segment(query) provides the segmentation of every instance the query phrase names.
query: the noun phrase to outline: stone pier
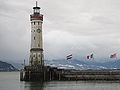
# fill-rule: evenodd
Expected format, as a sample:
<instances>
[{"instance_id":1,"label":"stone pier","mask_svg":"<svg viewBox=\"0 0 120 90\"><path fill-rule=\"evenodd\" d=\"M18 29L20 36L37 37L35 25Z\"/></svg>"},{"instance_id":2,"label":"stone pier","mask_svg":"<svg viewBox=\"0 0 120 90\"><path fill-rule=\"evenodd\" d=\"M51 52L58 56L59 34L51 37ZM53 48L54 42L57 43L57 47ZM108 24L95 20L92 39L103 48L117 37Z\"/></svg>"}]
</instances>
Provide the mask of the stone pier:
<instances>
[{"instance_id":1,"label":"stone pier","mask_svg":"<svg viewBox=\"0 0 120 90\"><path fill-rule=\"evenodd\" d=\"M55 68L48 66L26 66L24 70L24 72L20 72L20 80L23 81L45 81L60 80L64 81L65 80L71 81L84 80L120 80L120 70L68 70Z\"/></svg>"}]
</instances>

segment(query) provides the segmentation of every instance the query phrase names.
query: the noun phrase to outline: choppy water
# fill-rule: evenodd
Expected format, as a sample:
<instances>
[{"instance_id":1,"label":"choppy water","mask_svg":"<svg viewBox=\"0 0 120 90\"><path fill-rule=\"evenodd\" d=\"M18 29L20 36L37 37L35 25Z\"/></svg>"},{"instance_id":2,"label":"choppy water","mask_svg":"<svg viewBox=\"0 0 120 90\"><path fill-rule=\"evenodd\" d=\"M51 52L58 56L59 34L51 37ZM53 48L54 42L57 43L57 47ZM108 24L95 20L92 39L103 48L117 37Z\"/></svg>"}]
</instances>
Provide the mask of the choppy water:
<instances>
[{"instance_id":1,"label":"choppy water","mask_svg":"<svg viewBox=\"0 0 120 90\"><path fill-rule=\"evenodd\" d=\"M19 81L19 72L0 72L0 90L120 90L120 81L59 81L43 82L45 83L39 82L29 82Z\"/></svg>"}]
</instances>

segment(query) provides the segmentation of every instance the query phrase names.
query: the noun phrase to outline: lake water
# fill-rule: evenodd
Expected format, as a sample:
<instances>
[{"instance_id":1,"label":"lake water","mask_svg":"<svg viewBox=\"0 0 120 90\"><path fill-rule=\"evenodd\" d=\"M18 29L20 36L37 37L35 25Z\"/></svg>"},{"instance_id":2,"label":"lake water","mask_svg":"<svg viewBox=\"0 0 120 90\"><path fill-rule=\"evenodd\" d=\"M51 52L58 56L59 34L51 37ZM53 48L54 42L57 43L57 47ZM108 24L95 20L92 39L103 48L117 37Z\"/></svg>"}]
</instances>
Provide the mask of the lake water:
<instances>
[{"instance_id":1,"label":"lake water","mask_svg":"<svg viewBox=\"0 0 120 90\"><path fill-rule=\"evenodd\" d=\"M120 90L120 81L59 81L43 82L45 83L39 82L29 82L19 81L19 72L0 72L0 90Z\"/></svg>"}]
</instances>

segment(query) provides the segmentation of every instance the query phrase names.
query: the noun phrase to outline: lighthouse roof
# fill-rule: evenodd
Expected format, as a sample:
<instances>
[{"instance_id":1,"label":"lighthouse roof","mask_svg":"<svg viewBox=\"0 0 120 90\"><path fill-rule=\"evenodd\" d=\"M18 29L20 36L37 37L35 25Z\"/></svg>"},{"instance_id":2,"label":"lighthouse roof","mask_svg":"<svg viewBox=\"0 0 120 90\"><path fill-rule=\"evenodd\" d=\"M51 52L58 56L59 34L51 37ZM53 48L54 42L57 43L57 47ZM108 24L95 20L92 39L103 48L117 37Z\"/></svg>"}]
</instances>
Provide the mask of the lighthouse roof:
<instances>
[{"instance_id":1,"label":"lighthouse roof","mask_svg":"<svg viewBox=\"0 0 120 90\"><path fill-rule=\"evenodd\" d=\"M33 7L33 9L40 9L40 7Z\"/></svg>"}]
</instances>

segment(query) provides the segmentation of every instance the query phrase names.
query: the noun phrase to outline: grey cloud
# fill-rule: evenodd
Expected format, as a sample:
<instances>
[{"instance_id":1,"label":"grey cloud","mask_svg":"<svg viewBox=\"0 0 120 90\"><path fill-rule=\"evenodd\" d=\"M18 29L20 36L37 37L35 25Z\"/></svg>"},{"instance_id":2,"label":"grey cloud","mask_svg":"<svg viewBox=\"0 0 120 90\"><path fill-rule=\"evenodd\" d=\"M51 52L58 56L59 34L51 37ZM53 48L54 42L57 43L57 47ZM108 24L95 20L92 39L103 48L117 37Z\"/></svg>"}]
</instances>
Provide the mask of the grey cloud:
<instances>
[{"instance_id":1,"label":"grey cloud","mask_svg":"<svg viewBox=\"0 0 120 90\"><path fill-rule=\"evenodd\" d=\"M74 58L78 58L84 57L88 54L92 52L94 52L96 56L96 59L101 58L108 57L109 54L119 49L120 43L120 35L119 37L120 29L120 10L119 12L120 6L120 1L118 0L85 0L49 0L51 1L45 0L39 0L39 4L41 8L41 13L44 15L43 30L44 49L45 59L54 59L65 58L66 54L72 53L74 54ZM29 16L32 12L32 7L35 6L35 0L0 0L0 54L0 58L4 58L6 57L11 60L16 60L16 61L25 59L29 60L30 40L30 21Z\"/></svg>"}]
</instances>

